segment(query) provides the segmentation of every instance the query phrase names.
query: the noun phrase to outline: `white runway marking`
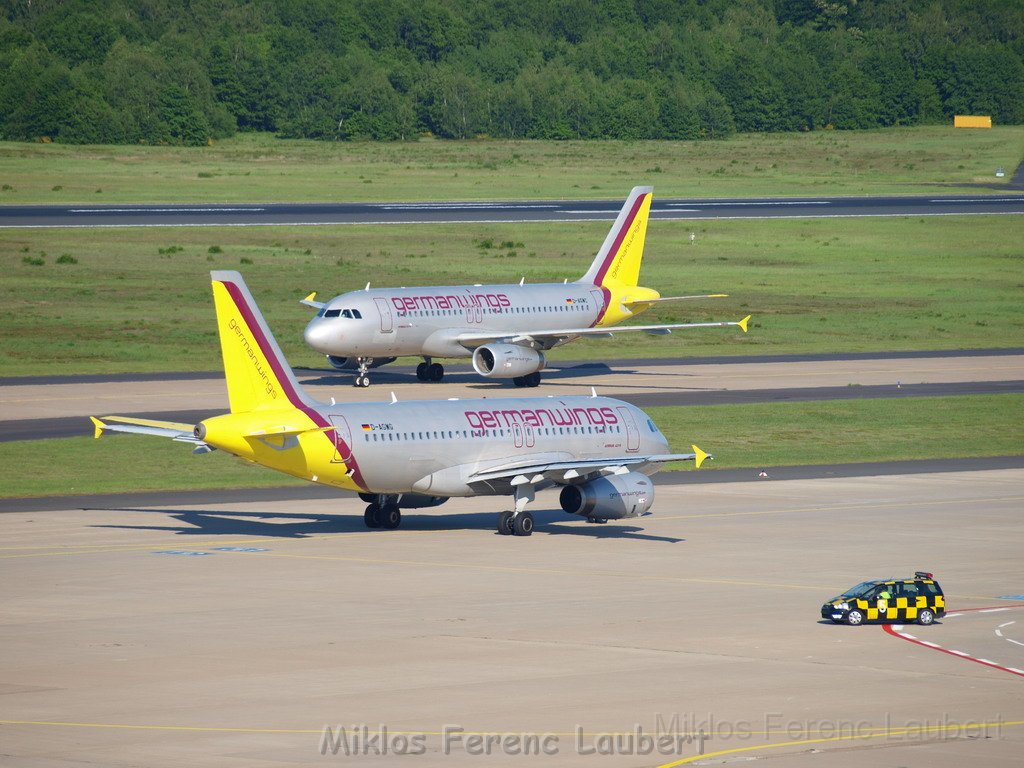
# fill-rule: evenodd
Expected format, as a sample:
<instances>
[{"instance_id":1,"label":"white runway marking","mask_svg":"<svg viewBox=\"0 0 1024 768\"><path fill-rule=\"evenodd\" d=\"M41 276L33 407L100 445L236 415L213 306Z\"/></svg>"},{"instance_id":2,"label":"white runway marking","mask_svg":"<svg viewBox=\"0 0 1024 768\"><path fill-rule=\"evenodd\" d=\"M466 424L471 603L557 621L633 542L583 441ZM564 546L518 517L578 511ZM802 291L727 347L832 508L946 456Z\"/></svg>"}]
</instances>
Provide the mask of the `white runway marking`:
<instances>
[{"instance_id":1,"label":"white runway marking","mask_svg":"<svg viewBox=\"0 0 1024 768\"><path fill-rule=\"evenodd\" d=\"M985 613L1000 612L1010 610L1007 608L994 608L990 609L985 609L978 612L980 613Z\"/></svg>"},{"instance_id":2,"label":"white runway marking","mask_svg":"<svg viewBox=\"0 0 1024 768\"><path fill-rule=\"evenodd\" d=\"M719 206L723 207L740 206L774 206L797 205L831 205L832 201L755 201L745 202L733 201L731 202L699 202L677 203L669 203L669 207L678 206L687 206L710 207Z\"/></svg>"},{"instance_id":3,"label":"white runway marking","mask_svg":"<svg viewBox=\"0 0 1024 768\"><path fill-rule=\"evenodd\" d=\"M69 209L70 213L94 214L117 213L167 213L190 212L264 212L266 208L218 208L114 208L92 209Z\"/></svg>"},{"instance_id":4,"label":"white runway marking","mask_svg":"<svg viewBox=\"0 0 1024 768\"><path fill-rule=\"evenodd\" d=\"M1024 200L1024 196L1017 196L1015 197L998 198L990 197L969 198L949 199L933 199L929 201L932 203L967 203L990 202L1020 202Z\"/></svg>"},{"instance_id":5,"label":"white runway marking","mask_svg":"<svg viewBox=\"0 0 1024 768\"><path fill-rule=\"evenodd\" d=\"M1014 621L1010 621L999 625L1000 630L1001 629L1016 623L1015 619Z\"/></svg>"}]
</instances>

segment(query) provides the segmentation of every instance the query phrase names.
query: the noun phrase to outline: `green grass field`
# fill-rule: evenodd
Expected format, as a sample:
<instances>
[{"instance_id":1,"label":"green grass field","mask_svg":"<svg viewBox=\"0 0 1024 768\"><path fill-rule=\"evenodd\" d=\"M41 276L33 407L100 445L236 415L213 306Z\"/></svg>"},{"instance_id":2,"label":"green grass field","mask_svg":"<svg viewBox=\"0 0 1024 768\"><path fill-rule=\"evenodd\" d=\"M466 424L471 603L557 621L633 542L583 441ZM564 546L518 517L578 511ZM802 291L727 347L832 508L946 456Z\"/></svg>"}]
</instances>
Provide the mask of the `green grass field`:
<instances>
[{"instance_id":1,"label":"green grass field","mask_svg":"<svg viewBox=\"0 0 1024 768\"><path fill-rule=\"evenodd\" d=\"M956 130L948 125L849 132L826 131L798 134L743 134L722 141L672 142L579 141L575 142L426 140L404 143L339 143L277 139L267 134L243 134L207 148L77 146L0 142L0 203L52 203L362 201L539 198L619 198L636 184L653 184L661 196L848 195L879 193L915 193L942 184L1000 183L994 174L999 165L1010 175L1024 156L1024 126L1002 126L987 130Z\"/></svg>"},{"instance_id":2,"label":"green grass field","mask_svg":"<svg viewBox=\"0 0 1024 768\"><path fill-rule=\"evenodd\" d=\"M721 142L418 142L403 144L288 142L247 134L209 148L87 147L0 143L0 203L485 199L582 197L622 199L635 183L653 183L659 196L726 196L940 192L958 184L991 183L997 165L1011 173L1024 153L1024 126L973 132L931 127L858 132L739 136ZM297 300L316 289L323 298L365 285L576 280L608 231L608 222L563 224L171 229L0 230L0 376L219 369L208 270L241 269L293 365L322 367L323 359L304 346L300 334L310 314ZM641 282L668 294L728 292L730 299L667 306L643 316L644 322L731 319L753 314L750 334L714 330L572 343L552 353L555 359L1024 347L1024 224L1018 216L951 217L679 222L652 221ZM651 409L678 451L695 442L716 454L718 467L1020 454L1023 444L1020 395ZM181 447L151 438L79 439L0 444L0 495L19 496L157 489L270 486L296 481L219 455L194 457ZM480 247L485 241L515 243L510 247Z\"/></svg>"},{"instance_id":3,"label":"green grass field","mask_svg":"<svg viewBox=\"0 0 1024 768\"><path fill-rule=\"evenodd\" d=\"M688 407L648 408L676 451L686 452L693 442L716 456L707 466L710 470L727 468L1004 455L1018 454L1024 444L1024 420L1013 416L1024 411L1024 395L918 398ZM0 497L14 497L104 493L108 492L301 485L302 481L217 453L194 456L187 446L152 437L110 436L97 441L86 437L22 443L0 443ZM671 468L692 469L692 464L681 464Z\"/></svg>"},{"instance_id":4,"label":"green grass field","mask_svg":"<svg viewBox=\"0 0 1024 768\"><path fill-rule=\"evenodd\" d=\"M311 313L297 301L314 289L324 297L365 286L508 281L556 281L580 277L607 231L608 222L589 223L166 229L0 230L0 349L0 375L219 369L208 270L215 268L241 269L293 365L323 366L322 358L304 346L300 334ZM643 316L644 321L734 320L753 313L750 334L716 330L574 342L553 352L552 359L788 353L1024 346L1024 218L1015 216L651 222L641 281L666 295L727 291L729 299L668 305ZM479 248L487 240L515 242L513 248Z\"/></svg>"}]
</instances>

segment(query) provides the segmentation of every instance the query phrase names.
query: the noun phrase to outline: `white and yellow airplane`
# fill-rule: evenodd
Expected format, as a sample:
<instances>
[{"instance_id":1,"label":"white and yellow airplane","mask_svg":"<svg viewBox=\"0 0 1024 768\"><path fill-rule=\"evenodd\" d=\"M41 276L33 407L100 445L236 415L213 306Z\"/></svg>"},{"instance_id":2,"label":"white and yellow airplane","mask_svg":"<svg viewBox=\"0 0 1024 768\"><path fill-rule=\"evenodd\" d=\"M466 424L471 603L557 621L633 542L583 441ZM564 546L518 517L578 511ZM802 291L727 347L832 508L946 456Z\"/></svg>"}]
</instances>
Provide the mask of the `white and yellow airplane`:
<instances>
[{"instance_id":1,"label":"white and yellow airplane","mask_svg":"<svg viewBox=\"0 0 1024 768\"><path fill-rule=\"evenodd\" d=\"M192 425L113 416L92 418L97 438L107 431L155 435L194 445L194 454L218 449L245 460L313 482L354 491L367 503L364 519L369 528L398 528L402 509L436 506L451 497L514 496L514 509L499 514L497 526L501 534L530 535L535 522L526 507L538 490L561 486L561 509L596 522L646 515L654 500L654 488L649 476L669 461L694 460L698 468L708 456L694 445L692 454L669 454L667 440L644 411L620 400L591 396L416 401L327 405L313 399L301 388L239 273L217 270L210 274L231 412Z\"/></svg>"},{"instance_id":2,"label":"white and yellow airplane","mask_svg":"<svg viewBox=\"0 0 1024 768\"><path fill-rule=\"evenodd\" d=\"M473 369L483 377L511 379L516 386L538 386L546 361L544 352L582 336L606 337L623 332L666 334L678 329L738 326L746 333L749 316L739 321L620 326L622 322L661 302L722 297L726 294L663 297L655 290L637 285L653 193L653 187L634 187L586 274L574 283L440 286L373 289L349 292L325 302L315 301L315 291L301 302L319 310L303 332L306 342L314 349L326 355L333 368L357 370L355 386L369 386L368 370L393 361L400 356L419 356L425 361L416 368L420 381L441 381L445 369L432 358L472 358Z\"/></svg>"}]
</instances>

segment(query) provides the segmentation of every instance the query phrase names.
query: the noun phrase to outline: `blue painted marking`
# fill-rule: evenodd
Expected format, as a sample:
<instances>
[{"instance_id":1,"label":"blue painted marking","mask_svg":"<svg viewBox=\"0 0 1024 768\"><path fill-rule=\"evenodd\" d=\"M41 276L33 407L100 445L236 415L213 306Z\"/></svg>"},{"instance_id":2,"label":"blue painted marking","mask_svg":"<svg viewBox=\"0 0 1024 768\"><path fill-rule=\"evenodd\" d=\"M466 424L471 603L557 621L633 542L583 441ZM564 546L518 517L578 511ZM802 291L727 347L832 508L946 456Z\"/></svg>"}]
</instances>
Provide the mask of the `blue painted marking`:
<instances>
[{"instance_id":1,"label":"blue painted marking","mask_svg":"<svg viewBox=\"0 0 1024 768\"><path fill-rule=\"evenodd\" d=\"M1024 601L1024 593L1019 595L1010 595L998 596L997 599L1004 599L1011 600Z\"/></svg>"},{"instance_id":2,"label":"blue painted marking","mask_svg":"<svg viewBox=\"0 0 1024 768\"><path fill-rule=\"evenodd\" d=\"M182 550L166 550L162 551L157 551L153 553L158 554L179 555L190 556L204 556L211 555L211 552Z\"/></svg>"},{"instance_id":3,"label":"blue painted marking","mask_svg":"<svg viewBox=\"0 0 1024 768\"><path fill-rule=\"evenodd\" d=\"M216 551L241 552L257 552L270 551L266 548L252 547L219 547L213 549Z\"/></svg>"}]
</instances>

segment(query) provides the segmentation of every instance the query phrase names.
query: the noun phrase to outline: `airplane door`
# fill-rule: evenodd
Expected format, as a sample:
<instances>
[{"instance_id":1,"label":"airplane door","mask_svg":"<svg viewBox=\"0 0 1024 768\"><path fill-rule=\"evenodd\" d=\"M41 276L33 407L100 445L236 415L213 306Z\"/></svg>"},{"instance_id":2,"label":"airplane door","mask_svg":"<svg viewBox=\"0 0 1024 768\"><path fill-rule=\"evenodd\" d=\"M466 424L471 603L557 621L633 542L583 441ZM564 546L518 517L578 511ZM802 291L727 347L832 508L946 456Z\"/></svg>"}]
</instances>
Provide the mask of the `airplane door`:
<instances>
[{"instance_id":1,"label":"airplane door","mask_svg":"<svg viewBox=\"0 0 1024 768\"><path fill-rule=\"evenodd\" d=\"M351 458L352 452L351 448L352 442L352 438L351 431L347 422L343 416L339 415L331 415L329 419L331 423L335 428L333 432L335 445L335 452L332 462L348 462Z\"/></svg>"},{"instance_id":2,"label":"airplane door","mask_svg":"<svg viewBox=\"0 0 1024 768\"><path fill-rule=\"evenodd\" d=\"M595 303L595 319L600 316L605 303L605 299L604 292L600 290L590 290Z\"/></svg>"},{"instance_id":3,"label":"airplane door","mask_svg":"<svg viewBox=\"0 0 1024 768\"><path fill-rule=\"evenodd\" d=\"M393 332L393 318L390 304L388 300L381 298L375 298L374 300L377 306L380 319L380 331L383 333L389 333Z\"/></svg>"},{"instance_id":4,"label":"airplane door","mask_svg":"<svg viewBox=\"0 0 1024 768\"><path fill-rule=\"evenodd\" d=\"M522 448L524 444L524 437L522 425L517 422L513 422L511 429L515 448Z\"/></svg>"},{"instance_id":5,"label":"airplane door","mask_svg":"<svg viewBox=\"0 0 1024 768\"><path fill-rule=\"evenodd\" d=\"M633 452L639 451L640 445L640 433L633 415L628 408L620 406L618 410L626 428L627 440L627 452Z\"/></svg>"}]
</instances>

